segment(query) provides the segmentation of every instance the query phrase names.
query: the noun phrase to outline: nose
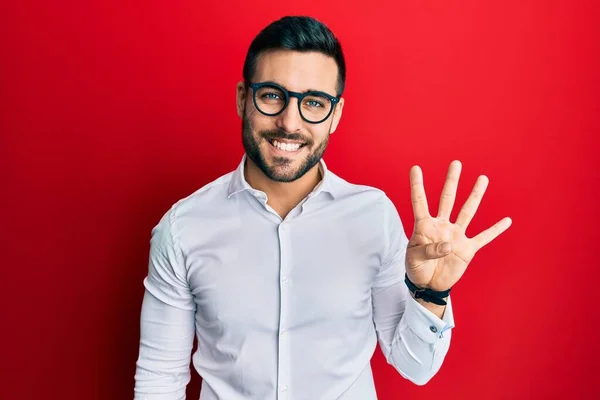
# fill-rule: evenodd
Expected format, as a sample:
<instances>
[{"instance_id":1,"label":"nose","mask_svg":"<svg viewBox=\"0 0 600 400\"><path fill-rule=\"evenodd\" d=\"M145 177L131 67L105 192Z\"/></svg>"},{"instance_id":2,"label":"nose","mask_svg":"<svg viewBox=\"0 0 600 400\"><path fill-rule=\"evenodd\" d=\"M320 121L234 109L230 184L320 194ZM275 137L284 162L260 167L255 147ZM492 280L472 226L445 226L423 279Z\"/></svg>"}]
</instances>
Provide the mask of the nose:
<instances>
[{"instance_id":1,"label":"nose","mask_svg":"<svg viewBox=\"0 0 600 400\"><path fill-rule=\"evenodd\" d=\"M286 108L277 116L277 120L276 124L278 128L282 129L290 133L296 132L300 130L302 123L302 119L299 112L298 103L298 99L293 97L289 101L289 102Z\"/></svg>"}]
</instances>

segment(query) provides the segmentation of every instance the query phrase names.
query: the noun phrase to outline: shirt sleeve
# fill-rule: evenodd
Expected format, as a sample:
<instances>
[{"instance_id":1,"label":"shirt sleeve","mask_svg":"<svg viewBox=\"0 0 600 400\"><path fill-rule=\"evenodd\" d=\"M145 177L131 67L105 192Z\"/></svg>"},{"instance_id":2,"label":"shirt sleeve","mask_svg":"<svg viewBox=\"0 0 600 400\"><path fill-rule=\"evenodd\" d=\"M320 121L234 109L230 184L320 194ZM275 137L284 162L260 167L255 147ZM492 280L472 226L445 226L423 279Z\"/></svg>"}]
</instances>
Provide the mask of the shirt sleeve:
<instances>
[{"instance_id":1,"label":"shirt sleeve","mask_svg":"<svg viewBox=\"0 0 600 400\"><path fill-rule=\"evenodd\" d=\"M387 361L405 378L418 385L424 385L438 372L449 349L451 338L451 330L454 326L452 303L449 296L444 314L441 319L419 303L411 296L404 281L406 247L408 243L400 218L393 203L386 197L384 203L384 248L381 268L375 279L372 291L373 317L380 347Z\"/></svg>"},{"instance_id":2,"label":"shirt sleeve","mask_svg":"<svg viewBox=\"0 0 600 400\"><path fill-rule=\"evenodd\" d=\"M194 324L195 304L187 282L181 249L176 236L173 231L173 209L171 209L152 230L148 274L144 281L145 291L142 303L140 329L139 357L136 364L134 394L135 400L185 400L186 387L190 380L190 361L195 331Z\"/></svg>"}]
</instances>

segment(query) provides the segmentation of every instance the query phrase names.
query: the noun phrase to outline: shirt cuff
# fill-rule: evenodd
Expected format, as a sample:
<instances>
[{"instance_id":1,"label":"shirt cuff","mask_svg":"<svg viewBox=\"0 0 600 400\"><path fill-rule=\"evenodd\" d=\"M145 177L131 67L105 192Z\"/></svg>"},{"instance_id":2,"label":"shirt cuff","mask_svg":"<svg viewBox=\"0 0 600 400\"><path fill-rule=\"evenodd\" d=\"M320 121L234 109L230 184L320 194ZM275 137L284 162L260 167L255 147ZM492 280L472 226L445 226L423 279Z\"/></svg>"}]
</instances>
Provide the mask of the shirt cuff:
<instances>
[{"instance_id":1,"label":"shirt cuff","mask_svg":"<svg viewBox=\"0 0 600 400\"><path fill-rule=\"evenodd\" d=\"M445 307L443 318L441 319L417 301L408 293L408 297L405 312L406 323L410 328L417 335L423 340L429 343L433 343L444 338L444 332L454 328L455 324L454 320L451 299L448 295L446 309Z\"/></svg>"}]
</instances>

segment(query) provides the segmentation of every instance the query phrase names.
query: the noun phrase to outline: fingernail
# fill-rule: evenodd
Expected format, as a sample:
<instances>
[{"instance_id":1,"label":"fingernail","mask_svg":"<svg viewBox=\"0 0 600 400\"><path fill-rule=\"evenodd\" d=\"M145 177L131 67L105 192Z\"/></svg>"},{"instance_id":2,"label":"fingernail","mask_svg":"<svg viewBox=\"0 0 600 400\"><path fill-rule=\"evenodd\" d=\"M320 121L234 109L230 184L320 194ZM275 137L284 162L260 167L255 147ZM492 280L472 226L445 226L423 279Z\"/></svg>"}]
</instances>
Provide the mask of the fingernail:
<instances>
[{"instance_id":1,"label":"fingernail","mask_svg":"<svg viewBox=\"0 0 600 400\"><path fill-rule=\"evenodd\" d=\"M448 253L451 251L451 247L450 243L446 242L445 242L441 245L440 250L443 254Z\"/></svg>"}]
</instances>

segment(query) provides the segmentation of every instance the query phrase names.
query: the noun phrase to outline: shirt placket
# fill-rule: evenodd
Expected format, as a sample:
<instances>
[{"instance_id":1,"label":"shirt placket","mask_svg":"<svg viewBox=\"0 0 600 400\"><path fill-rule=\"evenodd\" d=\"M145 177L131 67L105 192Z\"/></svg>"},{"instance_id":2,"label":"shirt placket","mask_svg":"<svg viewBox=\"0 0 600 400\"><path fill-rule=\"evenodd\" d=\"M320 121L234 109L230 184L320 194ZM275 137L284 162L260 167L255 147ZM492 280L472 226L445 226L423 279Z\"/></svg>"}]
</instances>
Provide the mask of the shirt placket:
<instances>
[{"instance_id":1,"label":"shirt placket","mask_svg":"<svg viewBox=\"0 0 600 400\"><path fill-rule=\"evenodd\" d=\"M291 251L290 228L289 222L285 221L279 224L280 261L280 308L278 347L278 394L277 398L281 400L290 398L289 394L290 392L290 365L289 336L287 329L289 325L289 305L290 287L292 283L289 277L291 266Z\"/></svg>"}]
</instances>

